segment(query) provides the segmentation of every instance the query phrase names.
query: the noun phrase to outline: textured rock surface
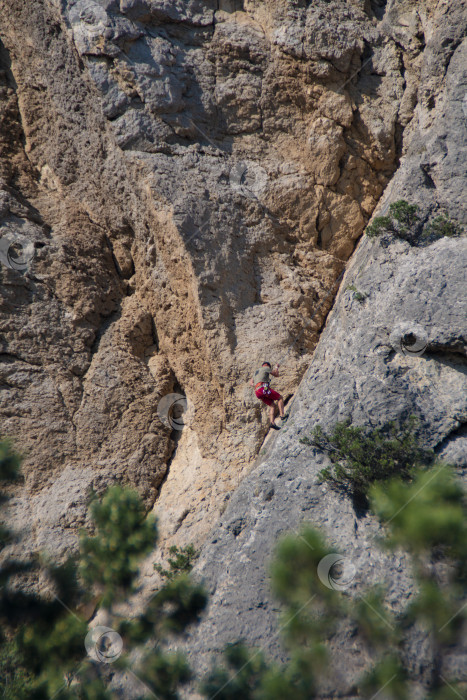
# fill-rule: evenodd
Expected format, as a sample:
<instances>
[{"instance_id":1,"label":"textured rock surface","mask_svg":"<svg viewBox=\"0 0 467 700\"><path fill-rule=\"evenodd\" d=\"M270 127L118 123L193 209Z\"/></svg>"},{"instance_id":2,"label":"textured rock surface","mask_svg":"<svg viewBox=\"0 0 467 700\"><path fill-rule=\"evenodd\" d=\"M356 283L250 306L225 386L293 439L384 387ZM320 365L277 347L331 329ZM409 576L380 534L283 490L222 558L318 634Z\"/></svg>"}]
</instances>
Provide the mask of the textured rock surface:
<instances>
[{"instance_id":1,"label":"textured rock surface","mask_svg":"<svg viewBox=\"0 0 467 700\"><path fill-rule=\"evenodd\" d=\"M365 0L306 3L286 0L201 2L114 0L0 1L1 73L1 236L13 230L20 243L33 242L36 250L26 272L2 266L1 349L2 389L0 403L2 432L16 437L25 454L25 491L16 505L20 519L23 500L48 488L65 469L83 471L79 500L84 505L90 488L101 489L114 479L136 485L150 506L157 496L163 535L171 537L184 520L177 538L200 541L217 519L226 498L250 468L265 434L266 417L246 384L253 365L266 355L288 358L278 388L287 397L292 396L309 362L343 267L396 166L413 115L425 47L424 33L437 26L431 3L404 1L386 9ZM195 408L194 418L176 444L156 413L161 396L184 391ZM441 82L439 61L425 69L426 100L435 99ZM447 42L440 42L447 61L462 27L453 22ZM40 519L34 521L29 543L42 542ZM62 550L58 515L50 548Z\"/></svg>"},{"instance_id":2,"label":"textured rock surface","mask_svg":"<svg viewBox=\"0 0 467 700\"><path fill-rule=\"evenodd\" d=\"M403 419L412 414L419 418L421 438L445 459L457 465L460 476L464 476L467 456L466 426L467 420L467 301L466 297L467 239L442 239L428 246L412 247L404 241L363 239L353 257L310 366L294 399L288 424L269 444L256 466L233 495L218 527L213 531L196 568L211 589L211 603L204 620L186 643L195 668L206 668L208 659L227 642L241 637L282 658L277 627L277 607L269 591L268 564L279 534L298 529L304 520L320 527L336 550L353 561L358 572L348 592L358 596L370 582L385 582L392 607L399 610L413 594L408 566L402 557L382 554L372 541L379 528L372 516L358 517L348 499L317 483L317 472L324 466L325 456L298 441L318 423L329 429L336 421L350 418L356 424L380 425L392 419ZM380 211L386 211L390 202L403 197L418 204L422 217L442 209L459 221L467 222L465 199L467 152L466 148L467 116L462 106L467 90L467 41L453 42L450 58L442 59L443 32L448 30L443 24L428 43L422 71L444 62L433 105L433 81L419 104L407 153L382 202ZM368 660L358 642L344 634L332 643L337 658L331 685L322 692L347 695ZM421 357L408 357L390 344L402 326L422 326L428 337L428 347ZM430 652L421 640L414 640L410 659L419 670L420 684L431 666ZM453 677L466 681L465 649L458 649L450 664ZM354 285L366 298L359 302L347 285ZM424 697L421 687L413 687L413 697ZM464 6L462 16L465 30L467 16Z\"/></svg>"},{"instance_id":3,"label":"textured rock surface","mask_svg":"<svg viewBox=\"0 0 467 700\"><path fill-rule=\"evenodd\" d=\"M298 444L298 438L318 421L326 426L346 415L361 423L417 413L427 442L465 468L465 261L465 240L443 240L423 248L363 240L351 262L317 352L310 360L347 259L395 170L381 207L402 196L419 204L423 218L441 209L458 221L465 221L466 51L466 5L465 1L273 0L185 0L0 0L0 241L13 234L21 244L34 243L34 257L24 271L1 265L0 432L15 436L25 455L25 483L9 503L9 522L24 533L21 551L47 549L62 557L76 546L76 528L86 522L86 498L116 479L136 486L160 519L164 542L201 542L221 517L203 552L197 571L208 579L213 599L203 624L188 640L193 661L201 670L211 652L238 635L281 655L267 580L267 562L279 532L296 528L303 517L323 527L332 542L355 561L361 581L378 580L384 569L395 606L411 593L405 562L377 555L371 540L378 526L368 517L357 522L349 503L315 484L321 458ZM291 398L309 366L294 402L289 427L267 441L261 460L247 478L265 435L266 417L246 384L253 366L266 356L284 362L277 388ZM183 391L195 408L194 418L175 441L158 417L157 406L162 396ZM420 359L403 357L388 344L395 325L408 322L425 327L430 347ZM359 647L336 643L344 661L335 679L335 691L346 693L365 660ZM149 562L139 602L159 583ZM369 296L360 304L345 287L350 283Z\"/></svg>"}]
</instances>

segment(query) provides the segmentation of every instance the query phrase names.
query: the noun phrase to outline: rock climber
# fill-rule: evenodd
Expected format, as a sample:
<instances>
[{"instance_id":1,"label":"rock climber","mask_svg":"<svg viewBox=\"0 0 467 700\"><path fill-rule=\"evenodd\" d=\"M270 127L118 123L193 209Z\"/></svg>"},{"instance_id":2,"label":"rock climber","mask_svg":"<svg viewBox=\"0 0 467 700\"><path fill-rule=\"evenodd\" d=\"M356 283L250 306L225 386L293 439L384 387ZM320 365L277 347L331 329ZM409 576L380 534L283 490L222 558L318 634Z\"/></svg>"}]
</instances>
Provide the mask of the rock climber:
<instances>
[{"instance_id":1,"label":"rock climber","mask_svg":"<svg viewBox=\"0 0 467 700\"><path fill-rule=\"evenodd\" d=\"M288 415L284 411L284 402L282 396L277 392L270 388L271 374L274 378L279 376L279 364L275 365L273 370L269 361L265 361L259 369L255 372L254 376L250 381L250 385L255 388L255 395L265 404L269 407L270 427L276 430L280 429L275 423L275 405L276 401L279 409L280 416L283 422L287 421Z\"/></svg>"}]
</instances>

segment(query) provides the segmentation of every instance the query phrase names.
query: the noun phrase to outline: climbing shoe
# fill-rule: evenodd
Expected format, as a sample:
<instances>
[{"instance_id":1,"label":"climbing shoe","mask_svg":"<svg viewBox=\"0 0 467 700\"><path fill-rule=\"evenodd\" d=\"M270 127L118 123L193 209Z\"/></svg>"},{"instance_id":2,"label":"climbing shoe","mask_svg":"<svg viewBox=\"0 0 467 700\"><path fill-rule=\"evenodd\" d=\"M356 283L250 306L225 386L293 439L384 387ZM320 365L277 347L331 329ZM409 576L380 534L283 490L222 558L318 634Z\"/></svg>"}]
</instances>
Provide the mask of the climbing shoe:
<instances>
[{"instance_id":1,"label":"climbing shoe","mask_svg":"<svg viewBox=\"0 0 467 700\"><path fill-rule=\"evenodd\" d=\"M270 429L271 428L275 430L280 430L279 426L275 425L277 424L271 423L270 425Z\"/></svg>"}]
</instances>

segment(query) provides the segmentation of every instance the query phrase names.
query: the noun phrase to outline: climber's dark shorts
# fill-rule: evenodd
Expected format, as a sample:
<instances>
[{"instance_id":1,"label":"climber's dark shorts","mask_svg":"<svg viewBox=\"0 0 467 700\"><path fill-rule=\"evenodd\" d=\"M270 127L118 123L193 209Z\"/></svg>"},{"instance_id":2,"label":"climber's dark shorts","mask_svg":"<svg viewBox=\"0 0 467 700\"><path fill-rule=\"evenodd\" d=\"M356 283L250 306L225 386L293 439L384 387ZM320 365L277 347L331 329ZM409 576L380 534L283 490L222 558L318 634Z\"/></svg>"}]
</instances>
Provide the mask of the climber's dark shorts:
<instances>
[{"instance_id":1,"label":"climber's dark shorts","mask_svg":"<svg viewBox=\"0 0 467 700\"><path fill-rule=\"evenodd\" d=\"M270 388L268 384L264 383L257 386L255 390L255 394L257 398L267 405L271 407L274 403L274 401L281 399L281 395Z\"/></svg>"}]
</instances>

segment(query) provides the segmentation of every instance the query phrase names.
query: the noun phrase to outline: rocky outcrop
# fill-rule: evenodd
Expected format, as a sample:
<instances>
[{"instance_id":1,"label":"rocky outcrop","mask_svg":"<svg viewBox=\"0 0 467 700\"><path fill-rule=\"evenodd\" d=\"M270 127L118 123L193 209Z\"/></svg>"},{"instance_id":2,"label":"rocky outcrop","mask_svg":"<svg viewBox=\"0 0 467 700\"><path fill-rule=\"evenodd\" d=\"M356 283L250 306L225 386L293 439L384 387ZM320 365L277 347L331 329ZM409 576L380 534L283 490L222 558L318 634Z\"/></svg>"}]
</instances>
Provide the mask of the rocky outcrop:
<instances>
[{"instance_id":1,"label":"rocky outcrop","mask_svg":"<svg viewBox=\"0 0 467 700\"><path fill-rule=\"evenodd\" d=\"M187 0L0 0L0 275L0 412L2 433L14 436L24 455L24 483L7 505L10 526L23 532L22 550L50 550L58 559L77 547L77 527L87 522L87 495L116 480L135 486L158 515L163 543L203 542L214 525L197 570L211 586L212 601L203 624L190 638L190 652L201 669L211 652L239 635L281 656L265 567L279 531L295 529L303 517L324 528L332 542L347 552L368 581L377 579L383 565L394 599L411 591L404 565L376 554L370 539L378 527L369 517L356 522L350 503L315 485L320 459L297 441L316 421L327 426L345 415L360 423L417 413L426 442L460 465L465 453L465 372L461 270L465 240L442 240L425 247L362 241L341 284L342 275L356 243L382 195L381 211L400 196L419 205L423 219L442 209L458 222L465 219L465 1L293 0ZM266 433L266 418L247 384L253 366L266 357L283 362L278 388L293 404L289 427L267 441L259 463L254 464ZM430 343L422 358L401 356L391 345L396 325L415 322L425 329ZM173 435L156 410L164 397L175 392L186 394L194 414L183 430ZM150 560L141 597L159 584ZM315 354L319 333L340 284L341 291ZM343 670L335 685L346 693L353 676ZM368 296L360 303L346 287L351 283ZM354 653L340 645L343 660Z\"/></svg>"},{"instance_id":2,"label":"rocky outcrop","mask_svg":"<svg viewBox=\"0 0 467 700\"><path fill-rule=\"evenodd\" d=\"M136 486L150 507L157 497L163 535L181 538L201 542L225 506L225 500L251 467L265 434L266 418L246 385L252 367L266 355L287 359L278 389L290 398L308 365L345 264L400 158L417 99L426 32L434 25L433 4L408 1L387 7L366 0L307 3L282 0L167 3L157 0L41 0L0 2L2 148L1 153L2 237L14 233L17 245L35 246L24 270L8 263L2 267L2 386L0 409L3 433L15 436L24 454L25 489L11 505L18 519L28 522L29 543L49 541L53 551L64 551L61 520L77 526L61 475L68 469L79 481L76 509L85 511L87 494L116 479ZM175 442L156 412L161 398L173 392L184 392L193 406L194 418ZM30 496L50 493L63 483L56 514L46 513L48 528L41 534L43 514ZM427 100L436 100L441 62L431 69L425 62ZM450 36L441 50L448 61Z\"/></svg>"},{"instance_id":3,"label":"rocky outcrop","mask_svg":"<svg viewBox=\"0 0 467 700\"><path fill-rule=\"evenodd\" d=\"M374 540L380 529L375 517L354 512L351 500L318 483L317 474L328 461L324 454L299 442L318 423L328 430L338 421L350 418L354 424L378 426L413 415L419 419L419 437L443 459L457 466L459 477L464 478L467 465L467 355L465 277L467 258L467 238L444 238L427 245L413 246L394 237L375 240L364 237L351 261L308 370L293 401L288 424L269 443L254 468L233 495L218 527L212 531L196 569L211 590L210 606L202 624L194 629L186 645L194 667L202 670L225 643L241 638L279 658L283 658L276 604L270 593L268 567L278 538L282 533L298 531L304 521L321 529L334 549L353 562L357 572L347 593L358 597L371 583L384 582L393 611L401 610L413 593L409 563L404 556L381 553ZM447 7L435 17L440 24L428 39L421 71L424 81L407 152L377 210L384 213L392 201L402 198L418 204L421 219L440 211L465 224L466 150L467 39L454 38L452 24L445 25ZM333 640L333 676L322 689L323 697L354 695L356 682L369 661L358 640L343 633ZM432 666L429 648L418 638L409 652L417 680L410 697L423 697L423 683ZM401 351L400 336L408 330L427 338L426 350L413 357ZM465 649L458 648L449 661L451 678L466 682ZM451 7L452 17L467 27L466 7Z\"/></svg>"}]
</instances>

